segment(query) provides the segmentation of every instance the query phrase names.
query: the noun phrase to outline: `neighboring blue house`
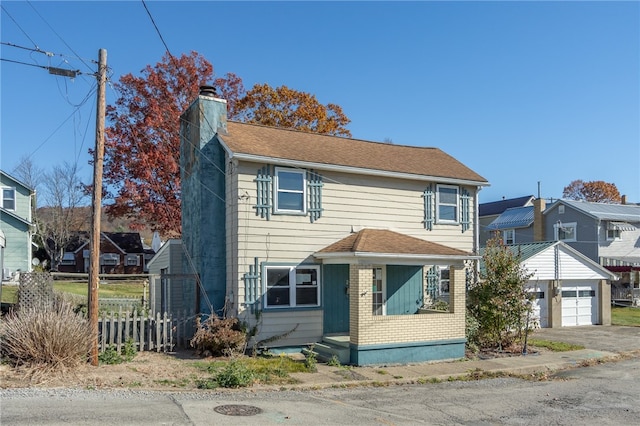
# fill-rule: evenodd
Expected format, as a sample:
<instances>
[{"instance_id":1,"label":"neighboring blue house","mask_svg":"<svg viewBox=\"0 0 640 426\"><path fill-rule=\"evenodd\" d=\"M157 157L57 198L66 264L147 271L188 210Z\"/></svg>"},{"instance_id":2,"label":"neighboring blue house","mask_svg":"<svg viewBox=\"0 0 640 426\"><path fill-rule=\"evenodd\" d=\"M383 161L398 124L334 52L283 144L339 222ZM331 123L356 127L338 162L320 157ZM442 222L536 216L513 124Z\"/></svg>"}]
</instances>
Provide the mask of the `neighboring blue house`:
<instances>
[{"instance_id":1,"label":"neighboring blue house","mask_svg":"<svg viewBox=\"0 0 640 426\"><path fill-rule=\"evenodd\" d=\"M0 188L1 192L0 207L0 263L2 274L2 280L8 280L18 271L26 272L31 271L33 226L32 219L32 204L34 200L35 190L31 188L6 172L0 170Z\"/></svg>"},{"instance_id":2,"label":"neighboring blue house","mask_svg":"<svg viewBox=\"0 0 640 426\"><path fill-rule=\"evenodd\" d=\"M561 199L546 207L544 200L534 200L532 206L518 207L506 209L485 228L493 233L499 232L504 243L510 245L549 241L562 241L596 263L617 274L620 279L612 282L612 300L631 300L640 298L640 205L632 204L611 204Z\"/></svg>"}]
</instances>

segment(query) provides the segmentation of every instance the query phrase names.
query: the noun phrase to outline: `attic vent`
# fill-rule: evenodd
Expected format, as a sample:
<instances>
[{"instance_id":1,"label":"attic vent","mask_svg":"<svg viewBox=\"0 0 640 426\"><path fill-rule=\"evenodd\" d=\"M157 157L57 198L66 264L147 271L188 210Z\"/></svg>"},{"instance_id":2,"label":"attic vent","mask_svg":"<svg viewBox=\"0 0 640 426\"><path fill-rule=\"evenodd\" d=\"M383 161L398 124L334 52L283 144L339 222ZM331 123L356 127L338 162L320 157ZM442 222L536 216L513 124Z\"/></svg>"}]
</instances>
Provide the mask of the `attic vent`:
<instances>
[{"instance_id":1,"label":"attic vent","mask_svg":"<svg viewBox=\"0 0 640 426\"><path fill-rule=\"evenodd\" d=\"M214 86L205 85L201 86L200 85L200 90L199 94L202 96L216 97L217 95L216 89Z\"/></svg>"}]
</instances>

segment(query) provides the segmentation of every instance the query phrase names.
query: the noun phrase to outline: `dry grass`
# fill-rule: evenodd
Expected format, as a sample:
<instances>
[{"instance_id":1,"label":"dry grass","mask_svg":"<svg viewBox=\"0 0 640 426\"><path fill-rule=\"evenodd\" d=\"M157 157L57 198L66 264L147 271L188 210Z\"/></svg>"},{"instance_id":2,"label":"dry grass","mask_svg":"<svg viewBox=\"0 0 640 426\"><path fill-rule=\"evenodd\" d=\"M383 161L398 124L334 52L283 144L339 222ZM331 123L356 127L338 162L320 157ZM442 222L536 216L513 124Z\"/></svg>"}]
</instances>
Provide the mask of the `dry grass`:
<instances>
[{"instance_id":1,"label":"dry grass","mask_svg":"<svg viewBox=\"0 0 640 426\"><path fill-rule=\"evenodd\" d=\"M75 367L86 360L90 349L91 333L88 322L79 314L75 314L73 305L64 299L57 299L53 306L34 309L25 309L5 316L0 325L0 341L2 357L14 365L24 367L31 370L31 376L37 372L47 373L53 370L63 370Z\"/></svg>"}]
</instances>

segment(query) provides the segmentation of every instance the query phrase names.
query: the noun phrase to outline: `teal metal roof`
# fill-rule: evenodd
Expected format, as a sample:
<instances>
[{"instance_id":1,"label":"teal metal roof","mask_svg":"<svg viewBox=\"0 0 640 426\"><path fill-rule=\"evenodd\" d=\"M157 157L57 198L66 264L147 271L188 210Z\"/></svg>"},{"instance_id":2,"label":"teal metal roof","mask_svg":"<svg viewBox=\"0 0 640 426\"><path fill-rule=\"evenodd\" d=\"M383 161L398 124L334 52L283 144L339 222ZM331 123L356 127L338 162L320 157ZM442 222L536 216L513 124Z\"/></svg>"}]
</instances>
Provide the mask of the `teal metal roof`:
<instances>
[{"instance_id":1,"label":"teal metal roof","mask_svg":"<svg viewBox=\"0 0 640 426\"><path fill-rule=\"evenodd\" d=\"M506 210L486 227L490 230L498 230L529 227L533 224L534 218L534 206L528 206L526 207L522 207L510 208Z\"/></svg>"},{"instance_id":2,"label":"teal metal roof","mask_svg":"<svg viewBox=\"0 0 640 426\"><path fill-rule=\"evenodd\" d=\"M547 241L545 242L537 242L521 244L508 245L504 246L513 254L520 257L520 262L524 261L553 246L562 242L557 241ZM480 262L480 272L485 274L486 270L483 258ZM487 247L484 247L479 250L479 255L483 257Z\"/></svg>"}]
</instances>

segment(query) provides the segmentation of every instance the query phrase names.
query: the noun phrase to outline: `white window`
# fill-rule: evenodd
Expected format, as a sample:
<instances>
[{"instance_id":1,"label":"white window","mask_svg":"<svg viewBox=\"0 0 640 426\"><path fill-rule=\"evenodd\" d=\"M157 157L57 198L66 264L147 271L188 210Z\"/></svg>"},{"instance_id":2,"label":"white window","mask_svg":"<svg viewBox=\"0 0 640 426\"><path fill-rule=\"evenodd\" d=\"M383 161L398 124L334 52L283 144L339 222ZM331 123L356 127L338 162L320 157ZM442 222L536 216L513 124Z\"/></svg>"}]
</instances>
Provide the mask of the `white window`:
<instances>
[{"instance_id":1,"label":"white window","mask_svg":"<svg viewBox=\"0 0 640 426\"><path fill-rule=\"evenodd\" d=\"M75 265L75 257L74 253L70 252L65 252L61 261L61 265Z\"/></svg>"},{"instance_id":2,"label":"white window","mask_svg":"<svg viewBox=\"0 0 640 426\"><path fill-rule=\"evenodd\" d=\"M515 230L513 229L508 229L503 231L503 241L505 245L515 244Z\"/></svg>"},{"instance_id":3,"label":"white window","mask_svg":"<svg viewBox=\"0 0 640 426\"><path fill-rule=\"evenodd\" d=\"M119 257L117 254L113 253L106 253L101 256L101 264L104 265L118 265L119 263Z\"/></svg>"},{"instance_id":4,"label":"white window","mask_svg":"<svg viewBox=\"0 0 640 426\"><path fill-rule=\"evenodd\" d=\"M139 266L139 259L138 255L127 255L126 258L126 265L129 266Z\"/></svg>"},{"instance_id":5,"label":"white window","mask_svg":"<svg viewBox=\"0 0 640 426\"><path fill-rule=\"evenodd\" d=\"M565 223L559 222L554 225L555 240L558 240L568 242L572 242L577 241L577 225L575 222L571 223Z\"/></svg>"},{"instance_id":6,"label":"white window","mask_svg":"<svg viewBox=\"0 0 640 426\"><path fill-rule=\"evenodd\" d=\"M273 266L267 265L264 270L266 279L265 286L265 306L273 308L298 307L311 307L320 305L319 266L313 265L283 266Z\"/></svg>"},{"instance_id":7,"label":"white window","mask_svg":"<svg viewBox=\"0 0 640 426\"><path fill-rule=\"evenodd\" d=\"M436 197L436 223L448 223L457 224L459 219L458 214L458 201L459 189L457 186L443 185L438 185Z\"/></svg>"},{"instance_id":8,"label":"white window","mask_svg":"<svg viewBox=\"0 0 640 426\"><path fill-rule=\"evenodd\" d=\"M450 290L450 270L447 266L447 268L439 268L439 295L448 295Z\"/></svg>"},{"instance_id":9,"label":"white window","mask_svg":"<svg viewBox=\"0 0 640 426\"><path fill-rule=\"evenodd\" d=\"M2 207L8 210L16 210L16 201L15 196L16 198L15 192L16 194L15 188L4 187L2 190Z\"/></svg>"},{"instance_id":10,"label":"white window","mask_svg":"<svg viewBox=\"0 0 640 426\"><path fill-rule=\"evenodd\" d=\"M386 271L381 267L374 267L372 271L373 275L372 290L372 311L373 315L386 315L386 284L384 271Z\"/></svg>"},{"instance_id":11,"label":"white window","mask_svg":"<svg viewBox=\"0 0 640 426\"><path fill-rule=\"evenodd\" d=\"M621 239L621 233L620 229L607 229L607 239L608 241L617 240Z\"/></svg>"},{"instance_id":12,"label":"white window","mask_svg":"<svg viewBox=\"0 0 640 426\"><path fill-rule=\"evenodd\" d=\"M276 168L274 199L275 213L296 214L306 214L305 202L306 198L306 184L305 180L306 172L303 170Z\"/></svg>"},{"instance_id":13,"label":"white window","mask_svg":"<svg viewBox=\"0 0 640 426\"><path fill-rule=\"evenodd\" d=\"M565 212L565 206L563 205L559 205L558 208L558 214L564 214Z\"/></svg>"}]
</instances>

